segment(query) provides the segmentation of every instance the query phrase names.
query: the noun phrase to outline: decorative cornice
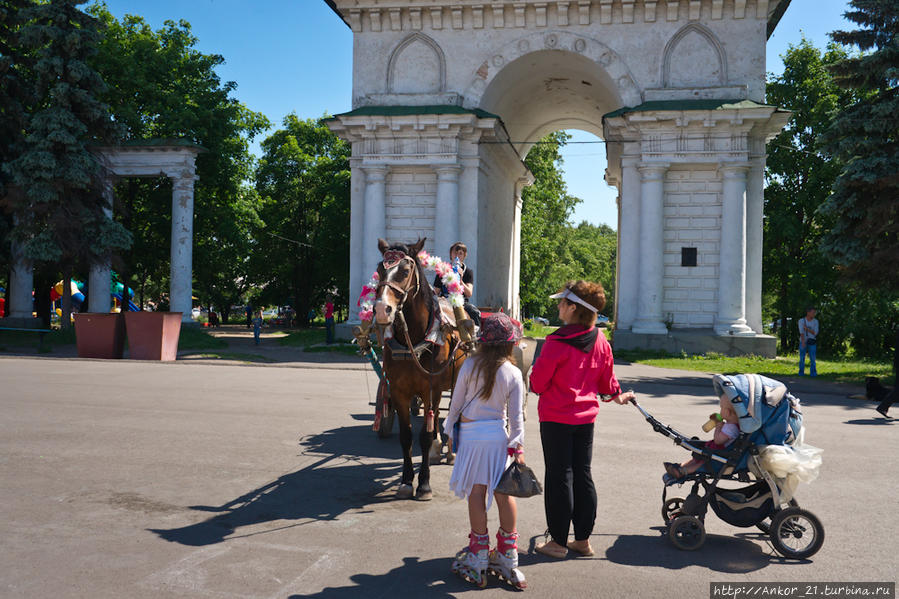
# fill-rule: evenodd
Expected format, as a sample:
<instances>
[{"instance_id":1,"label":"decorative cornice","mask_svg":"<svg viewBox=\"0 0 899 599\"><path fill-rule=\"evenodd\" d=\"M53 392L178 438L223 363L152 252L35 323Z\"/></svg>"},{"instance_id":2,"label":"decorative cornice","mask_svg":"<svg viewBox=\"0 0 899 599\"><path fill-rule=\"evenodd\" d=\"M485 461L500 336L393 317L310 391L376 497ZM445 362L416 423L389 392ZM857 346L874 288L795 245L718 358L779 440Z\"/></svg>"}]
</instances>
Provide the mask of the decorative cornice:
<instances>
[{"instance_id":1,"label":"decorative cornice","mask_svg":"<svg viewBox=\"0 0 899 599\"><path fill-rule=\"evenodd\" d=\"M461 30L563 27L684 21L692 21L756 19L767 21L769 38L791 0L492 0L449 0L435 7L436 0L325 0L355 33L376 32Z\"/></svg>"}]
</instances>

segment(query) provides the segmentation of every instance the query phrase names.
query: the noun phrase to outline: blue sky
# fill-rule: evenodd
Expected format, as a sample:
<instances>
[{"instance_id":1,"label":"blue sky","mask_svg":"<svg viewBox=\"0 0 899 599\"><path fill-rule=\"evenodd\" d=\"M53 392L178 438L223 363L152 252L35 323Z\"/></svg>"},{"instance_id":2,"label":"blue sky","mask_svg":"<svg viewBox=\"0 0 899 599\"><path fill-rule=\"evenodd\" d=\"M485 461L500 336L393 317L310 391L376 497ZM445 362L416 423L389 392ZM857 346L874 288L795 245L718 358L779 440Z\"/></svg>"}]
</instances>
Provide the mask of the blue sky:
<instances>
[{"instance_id":1,"label":"blue sky","mask_svg":"<svg viewBox=\"0 0 899 599\"><path fill-rule=\"evenodd\" d=\"M200 51L221 54L227 62L218 70L220 78L238 83L236 96L251 109L265 114L277 126L287 113L296 112L302 119L348 111L351 107L352 37L349 29L322 0L106 0L109 10L119 19L127 13L142 15L155 30L165 21L183 19L191 23ZM576 223L585 220L596 224L605 223L617 228L616 192L596 174L605 171L606 161L603 143L569 145L564 151L564 166L569 193L583 199L572 218ZM803 34L820 48L828 42L827 33L835 29L852 27L841 16L847 9L847 0L793 0L768 43L767 71L778 73L782 70L780 57L790 45L798 43ZM592 134L576 131L572 141L598 141Z\"/></svg>"}]
</instances>

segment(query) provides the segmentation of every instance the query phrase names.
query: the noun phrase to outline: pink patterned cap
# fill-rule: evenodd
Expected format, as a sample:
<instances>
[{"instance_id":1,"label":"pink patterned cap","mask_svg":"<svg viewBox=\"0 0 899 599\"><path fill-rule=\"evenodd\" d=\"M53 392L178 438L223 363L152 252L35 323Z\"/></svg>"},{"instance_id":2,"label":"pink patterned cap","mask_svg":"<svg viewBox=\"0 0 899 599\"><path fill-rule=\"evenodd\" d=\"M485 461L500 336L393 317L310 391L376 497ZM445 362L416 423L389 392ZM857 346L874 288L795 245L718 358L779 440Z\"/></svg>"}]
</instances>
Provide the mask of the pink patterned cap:
<instances>
[{"instance_id":1,"label":"pink patterned cap","mask_svg":"<svg viewBox=\"0 0 899 599\"><path fill-rule=\"evenodd\" d=\"M502 312L488 315L482 319L478 342L489 345L491 344L518 343L522 336L522 329L519 323Z\"/></svg>"}]
</instances>

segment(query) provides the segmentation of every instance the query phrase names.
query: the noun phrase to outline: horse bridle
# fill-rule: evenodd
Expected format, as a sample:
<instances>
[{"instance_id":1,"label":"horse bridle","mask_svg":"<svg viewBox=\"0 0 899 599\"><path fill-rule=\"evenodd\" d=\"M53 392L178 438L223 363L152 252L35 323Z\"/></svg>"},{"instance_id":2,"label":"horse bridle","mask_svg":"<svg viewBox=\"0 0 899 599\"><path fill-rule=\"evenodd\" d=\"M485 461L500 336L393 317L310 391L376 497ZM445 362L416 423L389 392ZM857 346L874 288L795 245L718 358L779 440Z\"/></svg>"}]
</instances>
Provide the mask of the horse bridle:
<instances>
[{"instance_id":1,"label":"horse bridle","mask_svg":"<svg viewBox=\"0 0 899 599\"><path fill-rule=\"evenodd\" d=\"M388 287L396 292L400 295L400 300L396 307L397 313L401 313L404 307L405 302L410 296L415 297L419 290L419 277L418 266L415 260L411 257L405 254L397 260L389 260L388 255L391 252L385 252L385 259L382 263L385 270L385 274L384 279L380 281L376 289L376 294L379 294L382 287ZM414 277L409 277L409 280L414 280L414 287L407 284L405 288L388 279L388 272L396 268L404 261L410 262Z\"/></svg>"}]
</instances>

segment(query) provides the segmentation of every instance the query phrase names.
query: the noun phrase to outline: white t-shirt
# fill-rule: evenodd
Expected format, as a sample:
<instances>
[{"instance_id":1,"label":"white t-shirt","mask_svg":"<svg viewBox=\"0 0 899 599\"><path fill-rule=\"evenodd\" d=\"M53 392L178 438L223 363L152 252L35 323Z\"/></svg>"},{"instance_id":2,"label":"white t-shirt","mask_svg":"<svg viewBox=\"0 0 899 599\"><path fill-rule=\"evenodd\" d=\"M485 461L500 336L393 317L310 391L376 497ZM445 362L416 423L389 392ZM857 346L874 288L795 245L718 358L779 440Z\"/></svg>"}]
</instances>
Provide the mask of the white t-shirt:
<instances>
[{"instance_id":1,"label":"white t-shirt","mask_svg":"<svg viewBox=\"0 0 899 599\"><path fill-rule=\"evenodd\" d=\"M515 447L519 444L523 445L524 436L523 421L523 404L525 389L520 370L507 361L498 369L491 395L486 401L476 395L483 386L479 376L477 381L473 380L474 367L478 358L476 356L465 361L460 369L448 412L444 422L444 430L447 435L452 436L453 426L463 413L468 420L504 420L508 417L509 438L507 447Z\"/></svg>"},{"instance_id":2,"label":"white t-shirt","mask_svg":"<svg viewBox=\"0 0 899 599\"><path fill-rule=\"evenodd\" d=\"M807 339L815 339L819 331L819 324L817 319L808 320L807 318L803 317L799 322L799 328L800 336L805 335Z\"/></svg>"}]
</instances>

